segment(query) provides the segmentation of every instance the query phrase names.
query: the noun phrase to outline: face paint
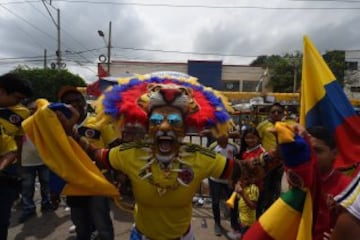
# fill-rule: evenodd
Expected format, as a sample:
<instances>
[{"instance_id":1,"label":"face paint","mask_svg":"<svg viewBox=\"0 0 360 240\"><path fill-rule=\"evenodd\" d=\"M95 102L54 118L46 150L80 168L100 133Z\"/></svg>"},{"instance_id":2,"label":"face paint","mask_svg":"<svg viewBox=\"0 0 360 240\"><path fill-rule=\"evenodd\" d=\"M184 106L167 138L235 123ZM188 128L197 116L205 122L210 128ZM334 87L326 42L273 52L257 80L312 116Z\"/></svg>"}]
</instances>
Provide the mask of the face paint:
<instances>
[{"instance_id":1,"label":"face paint","mask_svg":"<svg viewBox=\"0 0 360 240\"><path fill-rule=\"evenodd\" d=\"M149 119L149 135L154 143L154 152L157 159L161 162L166 163L170 162L177 153L178 152L181 141L184 136L185 129L182 115L178 109L166 106L160 107L154 109Z\"/></svg>"}]
</instances>

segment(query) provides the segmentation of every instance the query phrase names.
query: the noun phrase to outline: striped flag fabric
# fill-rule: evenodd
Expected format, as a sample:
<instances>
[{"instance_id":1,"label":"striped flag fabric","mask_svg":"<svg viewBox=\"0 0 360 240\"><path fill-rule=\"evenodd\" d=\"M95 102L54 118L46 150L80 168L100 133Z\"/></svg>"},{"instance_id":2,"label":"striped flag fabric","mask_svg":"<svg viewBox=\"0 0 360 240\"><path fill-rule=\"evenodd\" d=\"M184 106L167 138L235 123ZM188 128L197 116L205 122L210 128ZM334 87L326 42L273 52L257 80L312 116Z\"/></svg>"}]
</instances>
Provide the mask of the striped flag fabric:
<instances>
[{"instance_id":1,"label":"striped flag fabric","mask_svg":"<svg viewBox=\"0 0 360 240\"><path fill-rule=\"evenodd\" d=\"M241 240L281 240L285 239L290 240L312 240L313 212L314 207L313 202L316 197L316 167L316 162L307 139L302 137L295 133L293 129L289 124L281 122L276 122L275 128L278 138L279 150L283 158L284 164L287 170L287 177L290 186L290 190L280 196L254 224L250 227Z\"/></svg>"},{"instance_id":2,"label":"striped flag fabric","mask_svg":"<svg viewBox=\"0 0 360 240\"><path fill-rule=\"evenodd\" d=\"M332 132L336 139L337 147L339 151L338 157L335 162L335 168L348 168L359 162L360 150L360 118L356 113L349 100L345 94L341 86L316 48L308 37L304 35L304 43L302 73L301 98L300 117L300 124L307 128L312 126L319 125L326 127Z\"/></svg>"},{"instance_id":3,"label":"striped flag fabric","mask_svg":"<svg viewBox=\"0 0 360 240\"><path fill-rule=\"evenodd\" d=\"M312 225L312 205L311 194L308 194L307 191L297 188L293 188L284 194L277 200L273 204L246 233L242 239L243 240L282 240L286 239L293 240L305 240L303 239L312 240L312 235L311 229Z\"/></svg>"}]
</instances>

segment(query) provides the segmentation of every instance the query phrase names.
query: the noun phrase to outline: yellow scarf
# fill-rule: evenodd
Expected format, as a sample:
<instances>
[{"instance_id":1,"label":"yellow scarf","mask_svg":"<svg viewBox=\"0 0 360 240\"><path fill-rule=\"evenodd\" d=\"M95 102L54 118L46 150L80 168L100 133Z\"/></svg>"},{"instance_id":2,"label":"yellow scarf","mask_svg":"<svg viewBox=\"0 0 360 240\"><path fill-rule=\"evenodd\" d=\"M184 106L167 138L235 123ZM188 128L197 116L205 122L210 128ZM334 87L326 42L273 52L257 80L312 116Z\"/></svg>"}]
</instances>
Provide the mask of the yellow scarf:
<instances>
[{"instance_id":1,"label":"yellow scarf","mask_svg":"<svg viewBox=\"0 0 360 240\"><path fill-rule=\"evenodd\" d=\"M103 195L104 196L118 197L119 193L115 186L108 181L97 167L83 150L76 142L75 140L65 134L63 127L57 117L56 113L47 107L48 101L42 100L38 102L40 106L34 115L26 119L22 124L25 132L34 144L45 164L55 173L66 182L66 183L61 193L65 195L78 196Z\"/></svg>"}]
</instances>

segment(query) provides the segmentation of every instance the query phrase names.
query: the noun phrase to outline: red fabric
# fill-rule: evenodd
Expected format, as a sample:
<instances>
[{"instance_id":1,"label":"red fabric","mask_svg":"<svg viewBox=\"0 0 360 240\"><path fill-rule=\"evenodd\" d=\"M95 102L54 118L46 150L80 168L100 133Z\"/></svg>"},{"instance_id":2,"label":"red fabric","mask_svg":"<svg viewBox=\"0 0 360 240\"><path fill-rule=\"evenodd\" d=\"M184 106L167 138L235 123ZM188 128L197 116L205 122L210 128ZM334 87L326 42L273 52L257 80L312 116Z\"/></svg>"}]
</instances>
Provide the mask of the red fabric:
<instances>
[{"instance_id":1,"label":"red fabric","mask_svg":"<svg viewBox=\"0 0 360 240\"><path fill-rule=\"evenodd\" d=\"M98 64L98 77L101 78L109 76L108 72L104 70L101 64Z\"/></svg>"},{"instance_id":2,"label":"red fabric","mask_svg":"<svg viewBox=\"0 0 360 240\"><path fill-rule=\"evenodd\" d=\"M336 168L344 168L352 166L356 163L359 163L360 159L360 137L359 139L360 133L360 117L356 115L357 116L352 116L344 119L343 123L336 128L335 133L336 138L341 140L336 142L339 153L334 166Z\"/></svg>"},{"instance_id":3,"label":"red fabric","mask_svg":"<svg viewBox=\"0 0 360 240\"><path fill-rule=\"evenodd\" d=\"M347 185L351 182L351 177L347 176L336 170L330 175L330 176L326 174L322 177L321 182L321 191L318 208L317 220L314 229L314 233L313 240L323 240L323 232L330 232L330 228L334 227L337 216L329 210L327 203L327 199L329 195L333 197L343 191Z\"/></svg>"},{"instance_id":4,"label":"red fabric","mask_svg":"<svg viewBox=\"0 0 360 240\"><path fill-rule=\"evenodd\" d=\"M222 179L229 179L232 173L232 171L234 167L235 161L232 159L227 159L227 162L224 170L223 171L223 172L220 177Z\"/></svg>"},{"instance_id":5,"label":"red fabric","mask_svg":"<svg viewBox=\"0 0 360 240\"><path fill-rule=\"evenodd\" d=\"M241 159L253 159L259 156L266 151L260 144L259 146L252 150L248 150L242 153ZM261 177L257 177L255 181L255 183L258 187L260 192L263 191L264 181L265 180Z\"/></svg>"},{"instance_id":6,"label":"red fabric","mask_svg":"<svg viewBox=\"0 0 360 240\"><path fill-rule=\"evenodd\" d=\"M267 240L273 240L273 238L264 230L259 222L260 221L256 221L249 229L242 238L242 240L252 240L256 239ZM280 225L279 227L281 227Z\"/></svg>"},{"instance_id":7,"label":"red fabric","mask_svg":"<svg viewBox=\"0 0 360 240\"><path fill-rule=\"evenodd\" d=\"M101 80L98 80L93 83L88 85L86 89L87 94L92 96L96 96L97 97L101 95L100 87L100 83L99 81Z\"/></svg>"}]
</instances>

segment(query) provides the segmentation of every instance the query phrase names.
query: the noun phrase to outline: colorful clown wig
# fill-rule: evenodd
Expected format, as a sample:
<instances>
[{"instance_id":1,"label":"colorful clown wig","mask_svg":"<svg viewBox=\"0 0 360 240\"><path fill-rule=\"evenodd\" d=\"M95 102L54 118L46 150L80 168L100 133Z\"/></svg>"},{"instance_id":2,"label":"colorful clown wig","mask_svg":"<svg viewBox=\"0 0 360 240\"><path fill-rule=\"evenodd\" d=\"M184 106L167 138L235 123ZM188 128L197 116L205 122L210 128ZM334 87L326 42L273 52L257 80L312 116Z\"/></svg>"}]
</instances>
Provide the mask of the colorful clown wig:
<instances>
[{"instance_id":1,"label":"colorful clown wig","mask_svg":"<svg viewBox=\"0 0 360 240\"><path fill-rule=\"evenodd\" d=\"M205 129L211 129L215 135L223 135L228 133L234 125L228 112L233 111L227 99L218 92L210 88L205 87L198 83L196 78L184 74L171 72L159 72L151 74L137 76L133 78L119 79L118 84L113 86L104 93L98 100L96 104L96 110L98 114L99 124L106 124L111 121L115 123L116 127L120 130L127 125L142 125L145 129L148 124L148 117L153 108L160 106L172 106L181 110L184 116L185 124L189 130L199 132Z\"/></svg>"}]
</instances>

